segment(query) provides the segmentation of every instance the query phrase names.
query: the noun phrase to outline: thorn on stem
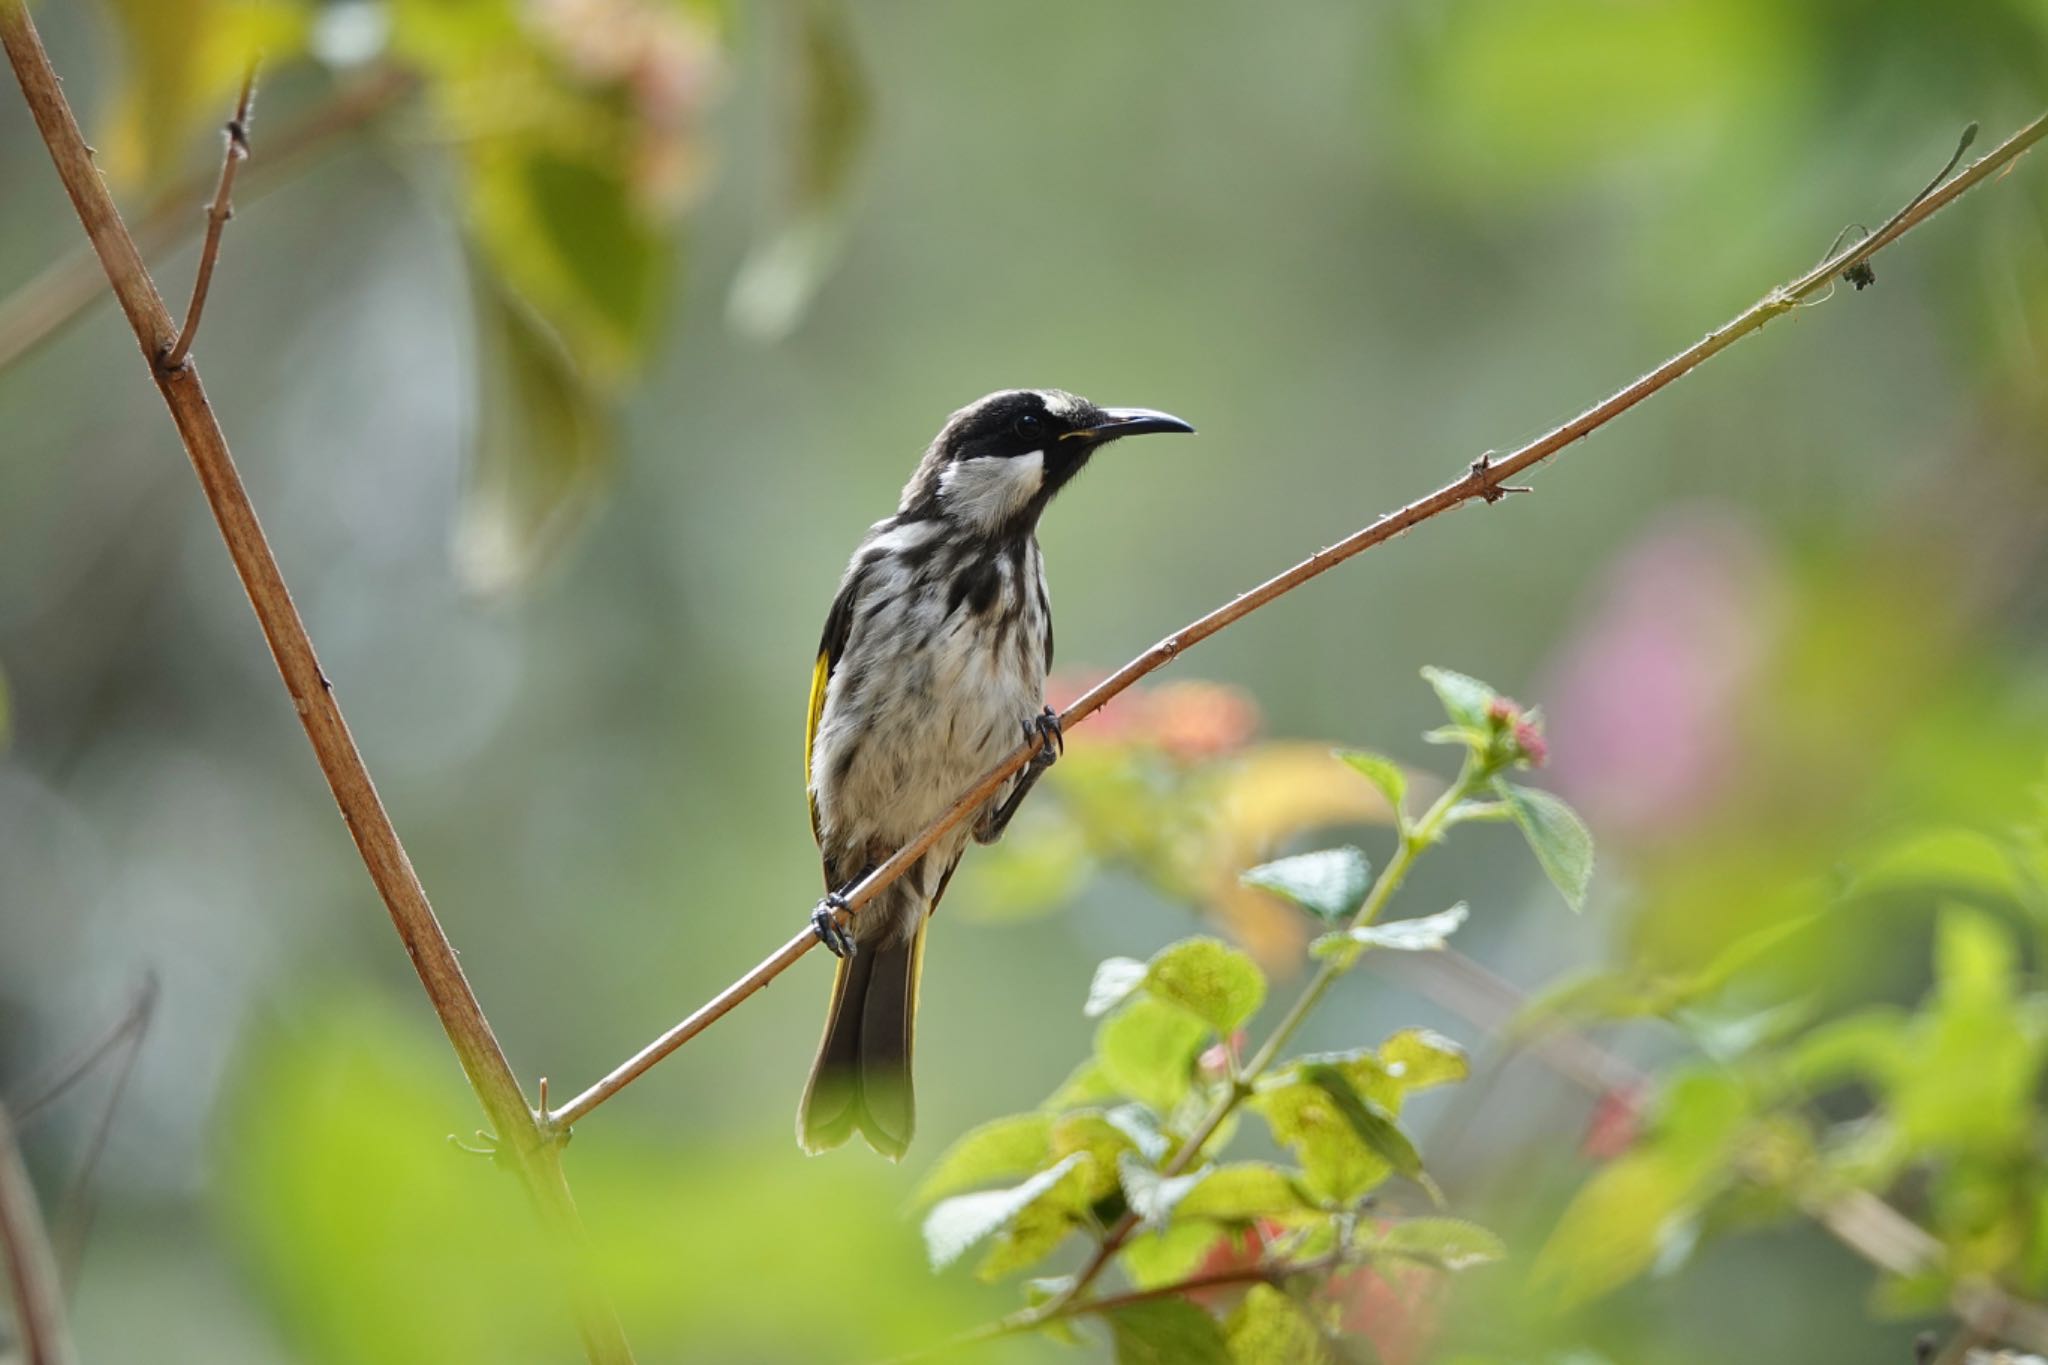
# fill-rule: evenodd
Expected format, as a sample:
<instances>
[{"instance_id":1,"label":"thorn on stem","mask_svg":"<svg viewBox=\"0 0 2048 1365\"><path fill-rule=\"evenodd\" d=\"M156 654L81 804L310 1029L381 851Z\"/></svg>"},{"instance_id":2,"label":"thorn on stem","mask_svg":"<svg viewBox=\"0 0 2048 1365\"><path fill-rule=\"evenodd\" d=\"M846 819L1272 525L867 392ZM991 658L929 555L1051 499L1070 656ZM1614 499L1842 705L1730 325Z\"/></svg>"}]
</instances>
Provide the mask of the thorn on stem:
<instances>
[{"instance_id":1,"label":"thorn on stem","mask_svg":"<svg viewBox=\"0 0 2048 1365\"><path fill-rule=\"evenodd\" d=\"M1531 486L1501 484L1489 478L1493 470L1492 458L1495 452L1489 449L1470 465L1470 474L1482 482L1477 494L1489 505L1495 504L1510 494L1532 492Z\"/></svg>"}]
</instances>

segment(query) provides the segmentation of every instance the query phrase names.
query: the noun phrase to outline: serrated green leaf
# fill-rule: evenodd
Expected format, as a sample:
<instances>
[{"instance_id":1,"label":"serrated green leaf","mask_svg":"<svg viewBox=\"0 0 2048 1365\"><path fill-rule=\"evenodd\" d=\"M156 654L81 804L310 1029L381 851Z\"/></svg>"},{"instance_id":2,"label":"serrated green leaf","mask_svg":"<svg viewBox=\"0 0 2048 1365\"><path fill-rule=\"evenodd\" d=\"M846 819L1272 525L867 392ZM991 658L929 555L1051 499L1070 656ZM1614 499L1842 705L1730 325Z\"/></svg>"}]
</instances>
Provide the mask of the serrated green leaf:
<instances>
[{"instance_id":1,"label":"serrated green leaf","mask_svg":"<svg viewBox=\"0 0 2048 1365\"><path fill-rule=\"evenodd\" d=\"M1507 1249L1498 1236L1475 1223L1451 1218L1412 1218L1396 1223L1385 1231L1373 1248L1374 1252L1422 1261L1452 1272L1504 1259Z\"/></svg>"},{"instance_id":2,"label":"serrated green leaf","mask_svg":"<svg viewBox=\"0 0 2048 1365\"><path fill-rule=\"evenodd\" d=\"M1211 1219L1231 1223L1263 1218L1280 1218L1316 1210L1316 1204L1303 1192L1294 1173L1272 1163L1246 1162L1216 1166L1205 1172L1199 1182L1179 1200L1175 1215L1182 1219Z\"/></svg>"},{"instance_id":3,"label":"serrated green leaf","mask_svg":"<svg viewBox=\"0 0 2048 1365\"><path fill-rule=\"evenodd\" d=\"M1012 1225L1027 1208L1058 1189L1088 1158L1078 1151L1013 1188L954 1196L935 1205L925 1219L923 1233L933 1270L944 1269L972 1247Z\"/></svg>"},{"instance_id":4,"label":"serrated green leaf","mask_svg":"<svg viewBox=\"0 0 2048 1365\"><path fill-rule=\"evenodd\" d=\"M1239 877L1242 884L1277 893L1326 922L1338 922L1357 912L1371 886L1371 869L1364 855L1358 848L1345 846L1276 860L1247 870Z\"/></svg>"},{"instance_id":5,"label":"serrated green leaf","mask_svg":"<svg viewBox=\"0 0 2048 1365\"><path fill-rule=\"evenodd\" d=\"M1075 1182L1084 1195L1084 1202L1093 1203L1117 1191L1119 1161L1123 1155L1135 1150L1132 1140L1102 1112L1080 1111L1054 1119L1049 1139L1052 1158L1060 1159L1077 1152L1089 1158L1085 1170L1076 1173Z\"/></svg>"},{"instance_id":6,"label":"serrated green leaf","mask_svg":"<svg viewBox=\"0 0 2048 1365\"><path fill-rule=\"evenodd\" d=\"M1075 1189L1077 1177L1062 1182L1051 1191L1026 1206L999 1232L989 1250L974 1271L977 1278L989 1284L1031 1268L1053 1253L1083 1223L1088 1200Z\"/></svg>"},{"instance_id":7,"label":"serrated green leaf","mask_svg":"<svg viewBox=\"0 0 2048 1365\"><path fill-rule=\"evenodd\" d=\"M1036 1171L1051 1159L1052 1117L1043 1113L1029 1113L994 1119L965 1133L942 1154L913 1197L914 1204L924 1205L946 1196L998 1180L1018 1178Z\"/></svg>"},{"instance_id":8,"label":"serrated green leaf","mask_svg":"<svg viewBox=\"0 0 2048 1365\"><path fill-rule=\"evenodd\" d=\"M1269 1285L1254 1284L1230 1319L1226 1330L1229 1359L1235 1365L1323 1365L1330 1360L1329 1350L1316 1326L1286 1294Z\"/></svg>"},{"instance_id":9,"label":"serrated green leaf","mask_svg":"<svg viewBox=\"0 0 2048 1365\"><path fill-rule=\"evenodd\" d=\"M1495 690L1486 684L1461 673L1434 667L1424 667L1421 674L1435 691L1447 715L1456 727L1485 733L1489 729L1488 710L1497 697Z\"/></svg>"},{"instance_id":10,"label":"serrated green leaf","mask_svg":"<svg viewBox=\"0 0 2048 1365\"><path fill-rule=\"evenodd\" d=\"M1083 1010L1084 1017L1095 1018L1110 1012L1144 984L1148 970L1148 963L1127 957L1113 957L1098 963Z\"/></svg>"},{"instance_id":11,"label":"serrated green leaf","mask_svg":"<svg viewBox=\"0 0 2048 1365\"><path fill-rule=\"evenodd\" d=\"M1496 785L1541 866L1575 912L1583 909L1594 866L1594 848L1590 831L1566 803L1550 793L1501 781Z\"/></svg>"},{"instance_id":12,"label":"serrated green leaf","mask_svg":"<svg viewBox=\"0 0 2048 1365\"><path fill-rule=\"evenodd\" d=\"M1336 750L1337 757L1363 776L1382 794L1391 809L1398 814L1402 811L1407 787L1407 778L1404 770L1390 758L1372 751L1349 749Z\"/></svg>"},{"instance_id":13,"label":"serrated green leaf","mask_svg":"<svg viewBox=\"0 0 2048 1365\"><path fill-rule=\"evenodd\" d=\"M1414 1027L1399 1031L1387 1039L1378 1050L1378 1059L1385 1075L1398 1086L1403 1096L1418 1090L1465 1080L1469 1075L1469 1060L1463 1046L1427 1028Z\"/></svg>"},{"instance_id":14,"label":"serrated green leaf","mask_svg":"<svg viewBox=\"0 0 2048 1365\"><path fill-rule=\"evenodd\" d=\"M1212 938L1192 938L1170 946L1153 958L1144 977L1144 988L1151 996L1187 1010L1225 1039L1253 1015L1264 1000L1267 982L1248 954Z\"/></svg>"},{"instance_id":15,"label":"serrated green leaf","mask_svg":"<svg viewBox=\"0 0 2048 1365\"><path fill-rule=\"evenodd\" d=\"M1232 1365L1233 1359L1226 1345L1221 1327L1206 1311L1184 1298L1159 1298L1125 1305L1107 1313L1117 1365Z\"/></svg>"},{"instance_id":16,"label":"serrated green leaf","mask_svg":"<svg viewBox=\"0 0 2048 1365\"><path fill-rule=\"evenodd\" d=\"M1469 918L1469 908L1462 902L1443 911L1412 919L1356 927L1339 933L1321 936L1311 946L1311 953L1318 957L1334 956L1350 945L1366 948L1406 951L1430 951L1445 948L1449 937Z\"/></svg>"},{"instance_id":17,"label":"serrated green leaf","mask_svg":"<svg viewBox=\"0 0 2048 1365\"><path fill-rule=\"evenodd\" d=\"M1203 1022L1185 1010L1146 994L1131 1000L1099 1025L1095 1040L1095 1056L1103 1077L1116 1093L1139 1101L1164 1116L1189 1092L1193 1062L1209 1036Z\"/></svg>"}]
</instances>

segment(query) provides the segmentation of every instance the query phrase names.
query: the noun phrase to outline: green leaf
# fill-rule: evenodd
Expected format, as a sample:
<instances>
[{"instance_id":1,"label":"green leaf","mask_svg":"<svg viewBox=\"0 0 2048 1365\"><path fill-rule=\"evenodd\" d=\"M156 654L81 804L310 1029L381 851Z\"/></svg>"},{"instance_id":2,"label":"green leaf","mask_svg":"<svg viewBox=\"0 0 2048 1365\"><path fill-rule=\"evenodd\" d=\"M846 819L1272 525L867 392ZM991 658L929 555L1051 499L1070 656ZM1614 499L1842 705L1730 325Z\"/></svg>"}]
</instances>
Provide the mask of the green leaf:
<instances>
[{"instance_id":1,"label":"green leaf","mask_svg":"<svg viewBox=\"0 0 2048 1365\"><path fill-rule=\"evenodd\" d=\"M472 273L480 396L477 437L457 525L455 555L458 570L472 590L501 593L520 584L589 515L596 493L609 478L612 457L611 420L606 406L552 332L482 269Z\"/></svg>"},{"instance_id":2,"label":"green leaf","mask_svg":"<svg viewBox=\"0 0 2048 1365\"><path fill-rule=\"evenodd\" d=\"M1353 946L1404 951L1430 951L1445 948L1449 937L1468 919L1470 909L1462 902L1445 910L1423 917L1374 925L1359 926L1339 933L1321 936L1311 945L1311 953L1320 958L1335 956Z\"/></svg>"},{"instance_id":3,"label":"green leaf","mask_svg":"<svg viewBox=\"0 0 2048 1365\"><path fill-rule=\"evenodd\" d=\"M1112 957L1098 964L1083 1011L1085 1017L1094 1018L1109 1013L1145 983L1149 964L1127 957Z\"/></svg>"},{"instance_id":4,"label":"green leaf","mask_svg":"<svg viewBox=\"0 0 2048 1365\"><path fill-rule=\"evenodd\" d=\"M1092 1204L1117 1191L1119 1163L1124 1155L1135 1150L1132 1140L1104 1114L1096 1111L1080 1111L1055 1119L1050 1134L1051 1155L1057 1160L1078 1152L1088 1158L1084 1169L1076 1173L1074 1184L1084 1195L1084 1202Z\"/></svg>"},{"instance_id":5,"label":"green leaf","mask_svg":"<svg viewBox=\"0 0 2048 1365\"><path fill-rule=\"evenodd\" d=\"M1046 1170L1012 1188L955 1196L938 1203L925 1218L923 1232L933 1270L943 1270L976 1244L1008 1228L1033 1204L1056 1191L1088 1158L1076 1151Z\"/></svg>"},{"instance_id":6,"label":"green leaf","mask_svg":"<svg viewBox=\"0 0 2048 1365\"><path fill-rule=\"evenodd\" d=\"M1852 895L1866 895L1899 890L1943 890L1972 893L1992 899L2014 901L2023 899L2027 893L2010 851L1999 841L1974 829L1950 828L1914 832L1876 850L1860 861L1846 891Z\"/></svg>"},{"instance_id":7,"label":"green leaf","mask_svg":"<svg viewBox=\"0 0 2048 1365\"><path fill-rule=\"evenodd\" d=\"M1328 1348L1314 1324L1286 1294L1267 1284L1254 1284L1227 1324L1228 1359L1236 1365L1322 1365L1330 1359Z\"/></svg>"},{"instance_id":8,"label":"green leaf","mask_svg":"<svg viewBox=\"0 0 2048 1365\"><path fill-rule=\"evenodd\" d=\"M976 1127L955 1141L941 1156L913 1197L913 1203L924 1205L951 1194L1003 1179L1011 1179L1035 1172L1052 1158L1051 1137L1053 1119L1042 1112L1001 1117Z\"/></svg>"},{"instance_id":9,"label":"green leaf","mask_svg":"<svg viewBox=\"0 0 2048 1365\"><path fill-rule=\"evenodd\" d=\"M1209 1035L1202 1022L1186 1011L1145 994L1130 1001L1101 1024L1095 1038L1095 1055L1103 1076L1118 1094L1140 1101L1162 1115L1169 1113L1190 1089L1192 1064Z\"/></svg>"},{"instance_id":10,"label":"green leaf","mask_svg":"<svg viewBox=\"0 0 2048 1365\"><path fill-rule=\"evenodd\" d=\"M1328 1096L1337 1112L1366 1146L1382 1158L1396 1171L1412 1179L1420 1179L1425 1171L1419 1154L1388 1113L1361 1095L1341 1068L1327 1064L1311 1063L1300 1068L1302 1079L1321 1090Z\"/></svg>"},{"instance_id":11,"label":"green leaf","mask_svg":"<svg viewBox=\"0 0 2048 1365\"><path fill-rule=\"evenodd\" d=\"M1371 887L1371 870L1363 852L1347 846L1284 858L1249 869L1240 876L1242 884L1277 893L1321 919L1332 924L1356 913Z\"/></svg>"},{"instance_id":12,"label":"green leaf","mask_svg":"<svg viewBox=\"0 0 2048 1365\"><path fill-rule=\"evenodd\" d=\"M1500 781L1496 785L1544 871L1575 912L1583 909L1594 866L1594 850L1590 831L1565 802L1548 792Z\"/></svg>"},{"instance_id":13,"label":"green leaf","mask_svg":"<svg viewBox=\"0 0 2048 1365\"><path fill-rule=\"evenodd\" d=\"M1456 1042L1426 1028L1414 1027L1393 1034L1379 1047L1378 1057L1385 1074L1397 1084L1403 1096L1417 1090L1465 1080L1469 1075L1469 1061L1465 1050Z\"/></svg>"},{"instance_id":14,"label":"green leaf","mask_svg":"<svg viewBox=\"0 0 2048 1365\"><path fill-rule=\"evenodd\" d=\"M1458 729L1475 731L1483 735L1489 730L1488 711L1498 694L1488 685L1461 673L1434 667L1424 667L1422 675L1435 691L1448 717Z\"/></svg>"},{"instance_id":15,"label":"green leaf","mask_svg":"<svg viewBox=\"0 0 2048 1365\"><path fill-rule=\"evenodd\" d=\"M1226 1346L1221 1326L1204 1310L1184 1298L1161 1298L1124 1305L1107 1313L1117 1365L1231 1365L1234 1358Z\"/></svg>"},{"instance_id":16,"label":"green leaf","mask_svg":"<svg viewBox=\"0 0 2048 1365\"><path fill-rule=\"evenodd\" d=\"M1181 1007L1207 1023L1219 1037L1226 1038L1252 1016L1263 1002L1267 982L1250 956L1214 938L1197 937L1171 945L1152 959L1144 981L1146 991L1156 998Z\"/></svg>"},{"instance_id":17,"label":"green leaf","mask_svg":"<svg viewBox=\"0 0 2048 1365\"><path fill-rule=\"evenodd\" d=\"M1118 1258L1118 1263L1135 1288L1144 1289L1178 1282L1193 1274L1223 1238L1215 1224L1196 1221L1179 1221L1163 1229L1137 1232L1126 1243Z\"/></svg>"},{"instance_id":18,"label":"green leaf","mask_svg":"<svg viewBox=\"0 0 2048 1365\"><path fill-rule=\"evenodd\" d=\"M1058 1113L1118 1098L1121 1093L1103 1070L1099 1062L1092 1057L1081 1062L1054 1093L1047 1098L1040 1107L1041 1112Z\"/></svg>"},{"instance_id":19,"label":"green leaf","mask_svg":"<svg viewBox=\"0 0 2048 1365\"><path fill-rule=\"evenodd\" d=\"M1374 1252L1420 1261L1452 1272L1504 1259L1507 1249L1498 1236L1479 1225L1463 1220L1444 1218L1415 1218L1401 1221L1388 1228L1372 1248Z\"/></svg>"},{"instance_id":20,"label":"green leaf","mask_svg":"<svg viewBox=\"0 0 2048 1365\"><path fill-rule=\"evenodd\" d=\"M1336 751L1336 756L1368 780L1385 798L1390 809L1398 815L1402 812L1407 786L1406 774L1398 764L1386 756L1366 750L1342 749Z\"/></svg>"},{"instance_id":21,"label":"green leaf","mask_svg":"<svg viewBox=\"0 0 2048 1365\"><path fill-rule=\"evenodd\" d=\"M1269 1217L1280 1218L1316 1210L1316 1204L1303 1191L1292 1172L1271 1163L1247 1162L1217 1166L1205 1172L1192 1190L1184 1194L1175 1208L1179 1219L1210 1219L1228 1222L1240 1222Z\"/></svg>"}]
</instances>

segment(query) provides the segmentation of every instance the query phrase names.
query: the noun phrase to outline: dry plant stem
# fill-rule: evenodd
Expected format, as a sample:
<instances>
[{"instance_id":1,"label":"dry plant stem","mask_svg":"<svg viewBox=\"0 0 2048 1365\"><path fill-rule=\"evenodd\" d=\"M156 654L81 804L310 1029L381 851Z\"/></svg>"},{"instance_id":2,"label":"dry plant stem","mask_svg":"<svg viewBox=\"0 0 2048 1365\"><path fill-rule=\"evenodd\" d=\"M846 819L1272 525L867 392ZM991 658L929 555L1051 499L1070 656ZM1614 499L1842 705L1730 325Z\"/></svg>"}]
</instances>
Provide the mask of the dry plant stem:
<instances>
[{"instance_id":1,"label":"dry plant stem","mask_svg":"<svg viewBox=\"0 0 2048 1365\"><path fill-rule=\"evenodd\" d=\"M615 1317L590 1280L578 1271L584 1239L555 1144L545 1141L370 780L248 498L193 363L174 369L161 363L177 332L92 160L22 0L0 0L0 38L33 116L168 407L309 740L368 870L497 1137L499 1155L520 1173L547 1229L549 1245L563 1255L585 1348L592 1362L627 1362L632 1357Z\"/></svg>"},{"instance_id":2,"label":"dry plant stem","mask_svg":"<svg viewBox=\"0 0 2048 1365\"><path fill-rule=\"evenodd\" d=\"M192 293L178 337L161 363L169 369L182 368L195 338L209 292L226 224L233 214L232 193L237 170L249 154L248 133L256 70L252 63L245 74L235 114L226 127L223 163L216 191L207 214L207 227Z\"/></svg>"},{"instance_id":3,"label":"dry plant stem","mask_svg":"<svg viewBox=\"0 0 2048 1365\"><path fill-rule=\"evenodd\" d=\"M43 1220L6 1111L0 1108L0 1260L4 1260L25 1365L70 1365L74 1358L64 1320L61 1284Z\"/></svg>"},{"instance_id":4,"label":"dry plant stem","mask_svg":"<svg viewBox=\"0 0 2048 1365\"><path fill-rule=\"evenodd\" d=\"M1229 625L1345 561L1428 520L1474 500L1496 502L1513 489L1506 483L1601 427L1746 336L1812 298L1840 274L1862 262L2009 165L2048 133L2048 115L2042 116L1900 214L1876 234L1835 253L1807 273L1774 290L1740 315L1593 407L1499 460L1485 454L1459 479L1337 542L1162 640L1091 689L1060 715L1063 728L1080 722L1130 686ZM544 1128L559 1135L762 987L816 945L816 937L807 927L702 1009L655 1040L567 1104L542 1116ZM846 902L854 913L912 866L940 837L985 804L1036 753L1038 739L1021 746L961 797L936 821L848 892Z\"/></svg>"},{"instance_id":5,"label":"dry plant stem","mask_svg":"<svg viewBox=\"0 0 2048 1365\"><path fill-rule=\"evenodd\" d=\"M89 245L58 258L0 302L0 371L5 369L51 339L106 294L103 271ZM290 168L310 164L310 154L374 119L415 87L414 78L397 68L383 68L336 91L329 99L278 135L266 137L264 157L237 180L246 202L254 192L278 182ZM196 177L179 182L161 194L131 230L142 254L151 258L183 241L192 227L191 203L205 193L206 181Z\"/></svg>"}]
</instances>

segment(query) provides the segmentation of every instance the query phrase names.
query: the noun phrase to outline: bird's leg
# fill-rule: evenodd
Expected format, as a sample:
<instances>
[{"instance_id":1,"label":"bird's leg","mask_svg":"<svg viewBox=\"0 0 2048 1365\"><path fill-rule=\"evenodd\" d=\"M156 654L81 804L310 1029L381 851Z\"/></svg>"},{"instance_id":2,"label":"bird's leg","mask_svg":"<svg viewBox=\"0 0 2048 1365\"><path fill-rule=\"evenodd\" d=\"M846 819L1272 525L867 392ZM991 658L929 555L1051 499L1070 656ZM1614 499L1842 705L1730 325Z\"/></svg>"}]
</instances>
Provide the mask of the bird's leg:
<instances>
[{"instance_id":1,"label":"bird's leg","mask_svg":"<svg viewBox=\"0 0 2048 1365\"><path fill-rule=\"evenodd\" d=\"M1012 791L999 806L992 809L976 822L972 832L976 841L984 845L993 844L999 840L1024 799L1042 775L1063 752L1063 732L1057 712L1049 706L1023 727L1025 739L1039 738L1039 747L1020 774Z\"/></svg>"},{"instance_id":2,"label":"bird's leg","mask_svg":"<svg viewBox=\"0 0 2048 1365\"><path fill-rule=\"evenodd\" d=\"M846 894L873 870L871 865L840 889L827 892L810 917L811 926L823 946L837 958L850 960L858 950L850 927L841 923L839 915L853 913Z\"/></svg>"}]
</instances>

